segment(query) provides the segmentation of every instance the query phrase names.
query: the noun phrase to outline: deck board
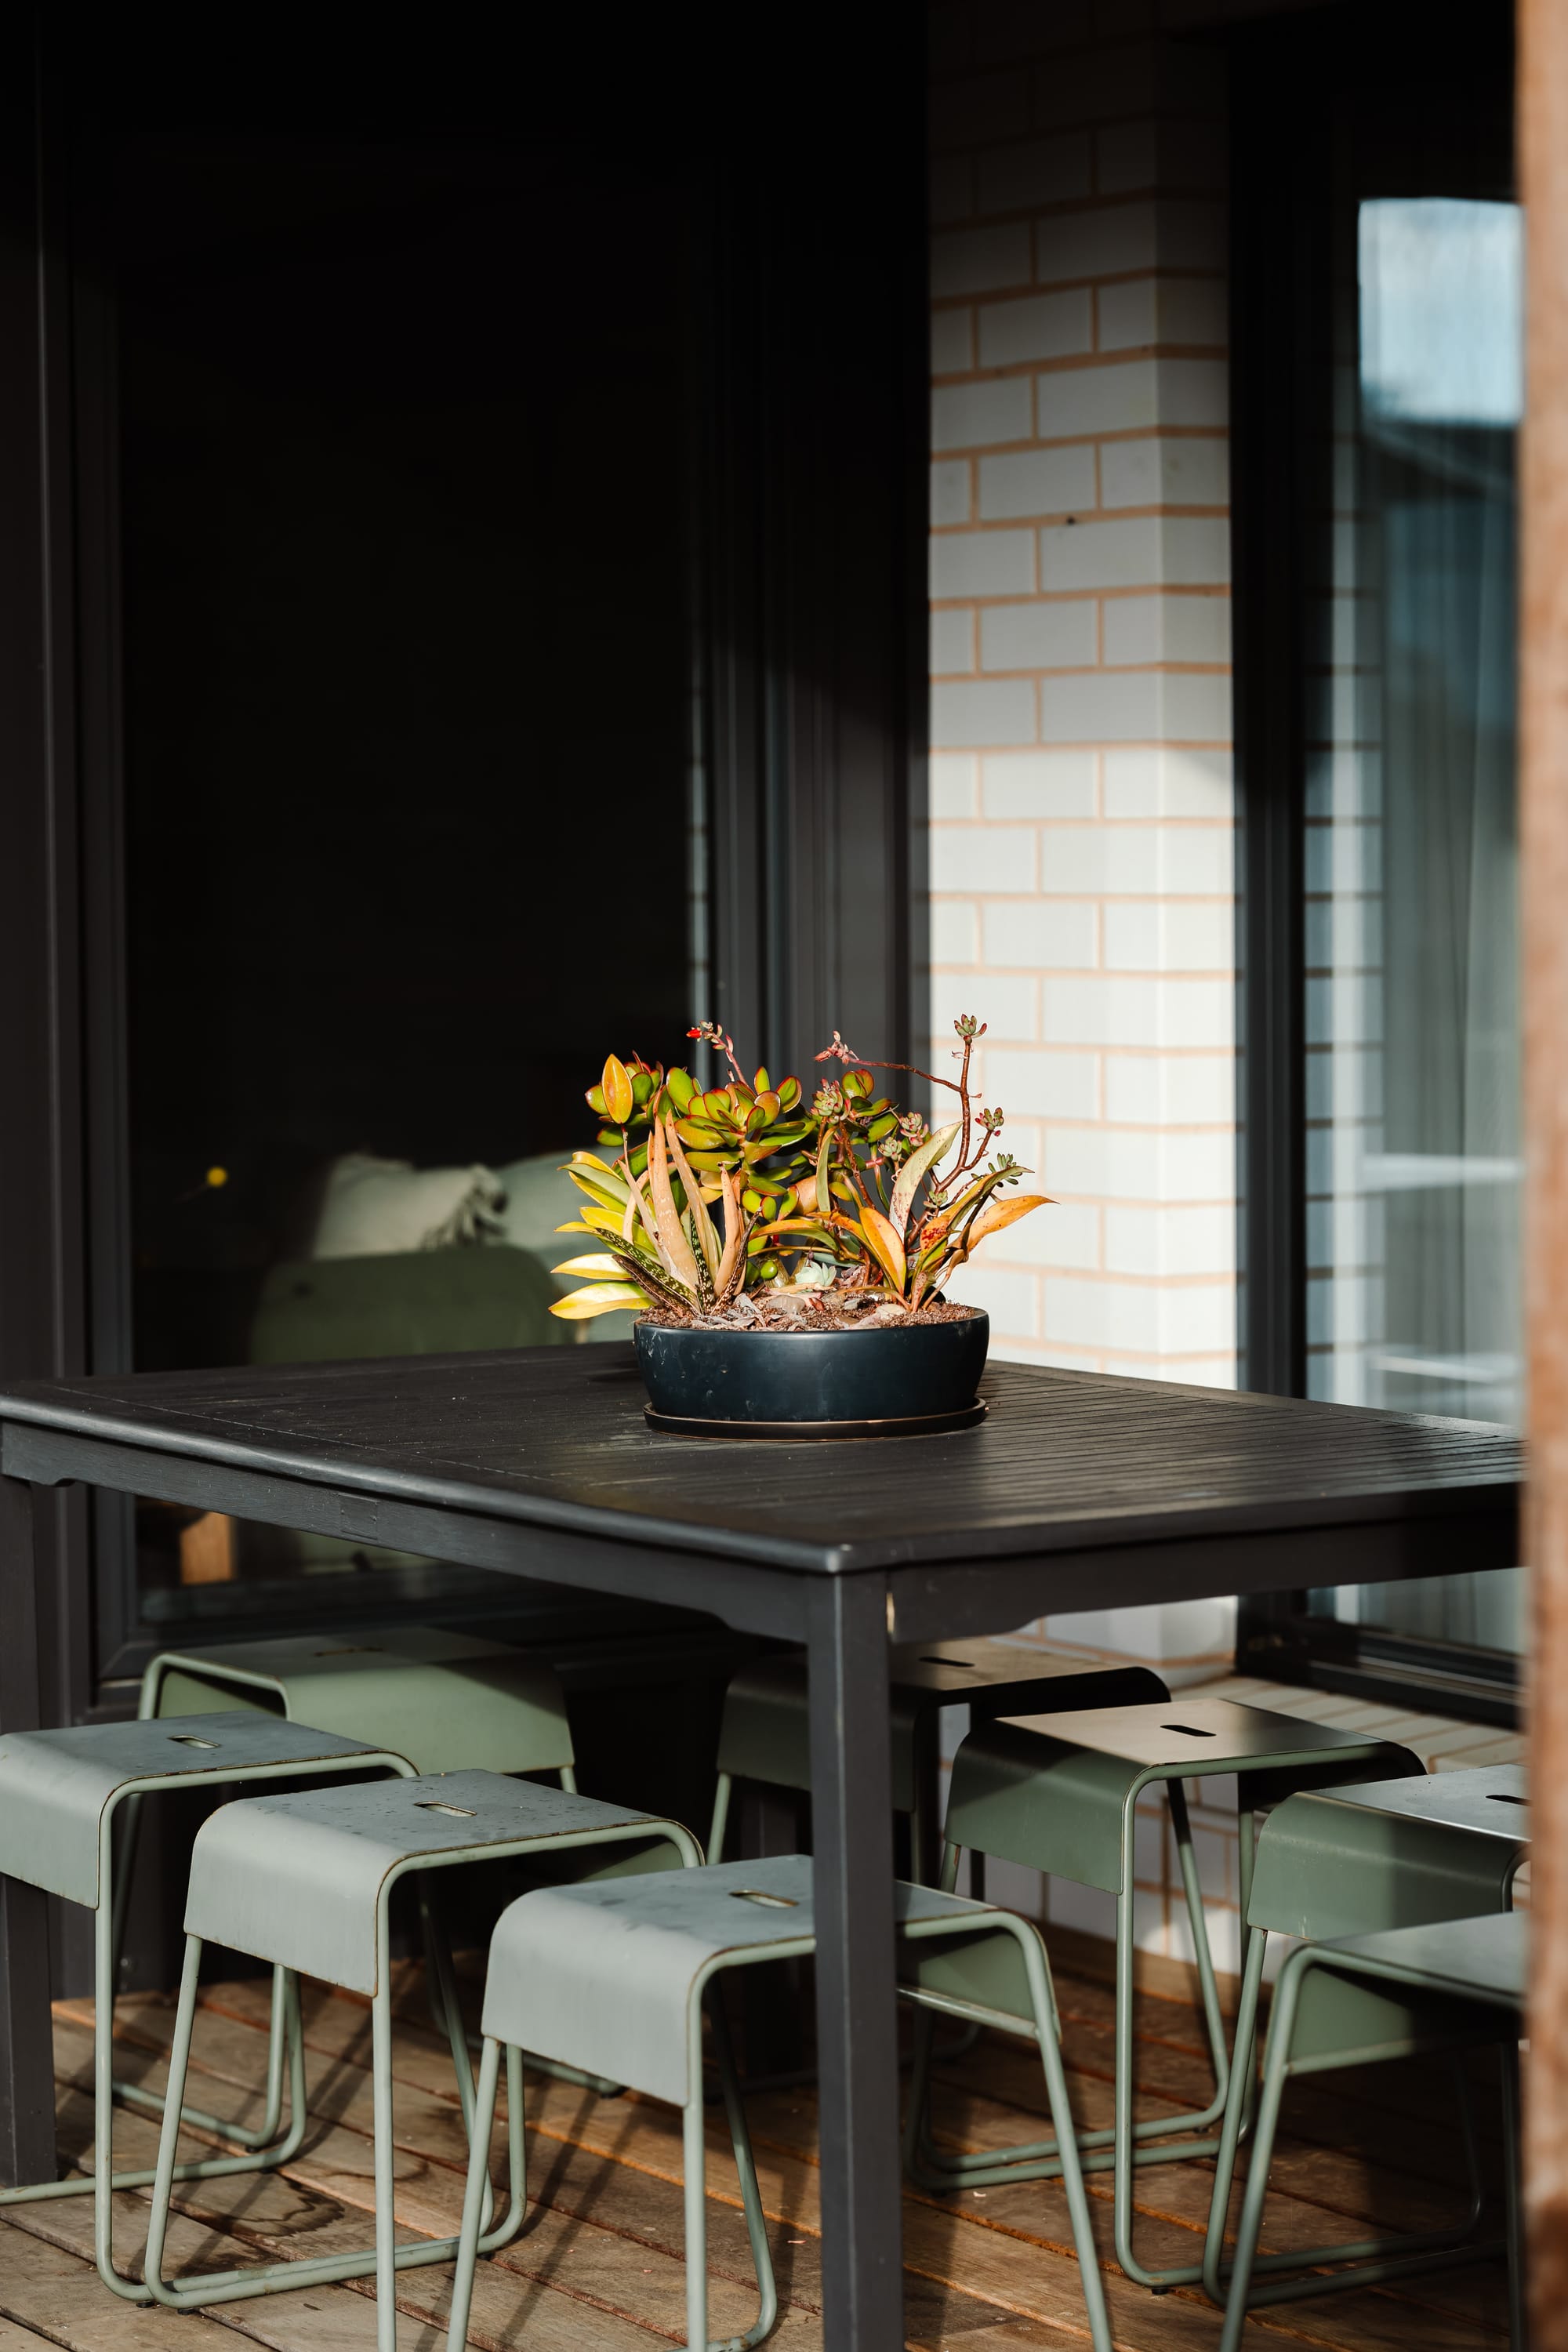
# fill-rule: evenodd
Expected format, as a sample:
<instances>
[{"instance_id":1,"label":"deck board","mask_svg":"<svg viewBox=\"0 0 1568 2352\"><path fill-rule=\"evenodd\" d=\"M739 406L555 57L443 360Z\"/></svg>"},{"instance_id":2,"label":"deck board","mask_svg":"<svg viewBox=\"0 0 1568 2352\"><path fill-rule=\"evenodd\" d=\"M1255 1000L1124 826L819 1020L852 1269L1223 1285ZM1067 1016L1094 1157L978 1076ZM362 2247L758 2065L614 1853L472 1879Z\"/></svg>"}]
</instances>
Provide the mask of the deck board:
<instances>
[{"instance_id":1,"label":"deck board","mask_svg":"<svg viewBox=\"0 0 1568 2352\"><path fill-rule=\"evenodd\" d=\"M531 2220L516 2244L479 2270L469 2342L493 2352L644 2352L684 2336L679 2118L658 2104L530 2078ZM237 2335L269 2352L371 2352L374 2315L365 2284L308 2288L185 2317L113 2303L92 2273L89 2200L15 2210L0 2229L0 2352L221 2352ZM184 2186L171 2255L196 2270L367 2244L372 2205L369 2010L353 1997L306 1987L308 2142L286 2172ZM1086 2337L1060 2187L1033 2182L948 2198L906 2193L906 2329L910 2352L1059 2352ZM1307 2085L1281 2143L1264 2243L1296 2248L1364 2224L1430 2226L1454 2210L1454 2137L1445 2129L1446 2086L1416 2069ZM1384 2290L1363 2290L1254 2315L1246 2352L1278 2352L1306 2343L1331 2352L1505 2352L1506 2315L1500 2270L1480 2263ZM460 2209L464 2149L448 2053L429 2024L416 1970L400 1974L395 2054L398 2221L408 2236L454 2230ZM800 2090L752 2094L748 2104L784 2302L778 2352L812 2352L820 2343L820 2248L814 2094ZM1040 2075L1027 2047L995 2037L941 2073L938 2121L948 2144L990 2147L1039 2133ZM258 2113L267 1987L255 1979L207 1990L194 2052L202 2103L247 2120ZM1212 2352L1219 2317L1195 2290L1153 2298L1124 2281L1111 2260L1110 2180L1090 2179L1093 2214L1118 2346L1127 2352ZM713 2328L741 2331L755 2312L748 2252L728 2142L717 2115L710 2124L708 2170ZM1151 2114L1198 2095L1205 2081L1200 2019L1184 2001L1150 1994L1140 2002L1140 2103ZM1137 2187L1140 2250L1161 2263L1197 2259L1209 2170L1196 2164L1143 2170ZM1081 2121L1109 2119L1110 1999L1092 1974L1059 1974L1069 2077ZM90 2006L68 2001L55 2012L61 2156L79 2162L90 2142ZM160 2088L174 2012L163 1997L129 1996L116 2013L121 2071ZM399 2352L438 2352L444 2339L449 2267L401 2274ZM150 2164L157 2137L152 2120L125 2112L117 2125L117 2159ZM145 2230L145 2198L119 2198L117 2229L132 2256Z\"/></svg>"}]
</instances>

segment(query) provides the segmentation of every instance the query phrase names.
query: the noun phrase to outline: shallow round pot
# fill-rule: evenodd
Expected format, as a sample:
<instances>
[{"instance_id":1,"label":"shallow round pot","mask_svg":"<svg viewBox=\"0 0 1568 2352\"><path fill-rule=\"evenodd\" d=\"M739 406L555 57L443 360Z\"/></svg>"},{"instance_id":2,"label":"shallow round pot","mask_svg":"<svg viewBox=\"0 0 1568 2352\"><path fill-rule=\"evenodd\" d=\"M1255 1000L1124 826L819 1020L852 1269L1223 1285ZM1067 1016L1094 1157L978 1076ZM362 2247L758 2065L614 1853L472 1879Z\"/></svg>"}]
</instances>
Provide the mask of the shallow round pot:
<instances>
[{"instance_id":1,"label":"shallow round pot","mask_svg":"<svg viewBox=\"0 0 1568 2352\"><path fill-rule=\"evenodd\" d=\"M730 1330L658 1325L642 1319L633 1328L639 1365L655 1412L673 1419L779 1423L874 1422L961 1412L973 1402L988 1353L989 1319L978 1309L963 1319L821 1332Z\"/></svg>"}]
</instances>

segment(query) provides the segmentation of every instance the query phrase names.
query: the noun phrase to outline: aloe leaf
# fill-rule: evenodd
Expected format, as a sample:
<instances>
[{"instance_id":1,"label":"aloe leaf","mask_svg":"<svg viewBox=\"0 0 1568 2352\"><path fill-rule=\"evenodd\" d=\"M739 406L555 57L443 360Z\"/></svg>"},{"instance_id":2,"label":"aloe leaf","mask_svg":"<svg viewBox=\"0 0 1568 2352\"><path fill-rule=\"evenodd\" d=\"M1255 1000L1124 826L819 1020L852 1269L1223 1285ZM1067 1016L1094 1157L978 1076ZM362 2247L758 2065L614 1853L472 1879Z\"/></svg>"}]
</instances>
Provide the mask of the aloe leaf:
<instances>
[{"instance_id":1,"label":"aloe leaf","mask_svg":"<svg viewBox=\"0 0 1568 2352\"><path fill-rule=\"evenodd\" d=\"M630 1282L600 1282L592 1284L564 1298L552 1303L549 1311L563 1319L588 1319L611 1311L624 1311L629 1307L640 1307L646 1303L643 1292Z\"/></svg>"},{"instance_id":2,"label":"aloe leaf","mask_svg":"<svg viewBox=\"0 0 1568 2352\"><path fill-rule=\"evenodd\" d=\"M624 1213L626 1203L625 1196L613 1195L605 1190L574 1172L574 1181L589 1203L615 1216L618 1221Z\"/></svg>"},{"instance_id":3,"label":"aloe leaf","mask_svg":"<svg viewBox=\"0 0 1568 2352\"><path fill-rule=\"evenodd\" d=\"M671 1121L667 1129L669 1150L683 1188L700 1253L710 1279L715 1280L723 1252L718 1234L709 1215L696 1178L683 1150L675 1124Z\"/></svg>"},{"instance_id":4,"label":"aloe leaf","mask_svg":"<svg viewBox=\"0 0 1568 2352\"><path fill-rule=\"evenodd\" d=\"M880 1211L868 1202L861 1209L859 1227L874 1255L888 1275L896 1291L901 1296L907 1281L907 1263L901 1236L889 1221Z\"/></svg>"},{"instance_id":5,"label":"aloe leaf","mask_svg":"<svg viewBox=\"0 0 1568 2352\"><path fill-rule=\"evenodd\" d=\"M695 1296L698 1285L695 1257L676 1209L669 1177L666 1127L661 1122L651 1129L648 1172L649 1192L661 1252L668 1268L684 1286Z\"/></svg>"},{"instance_id":6,"label":"aloe leaf","mask_svg":"<svg viewBox=\"0 0 1568 2352\"><path fill-rule=\"evenodd\" d=\"M556 1275L584 1276L607 1276L619 1279L621 1268L617 1259L605 1251L582 1255L567 1261L551 1269Z\"/></svg>"},{"instance_id":7,"label":"aloe leaf","mask_svg":"<svg viewBox=\"0 0 1568 2352\"><path fill-rule=\"evenodd\" d=\"M1047 1195L1019 1195L1005 1201L993 1202L984 1207L973 1218L963 1237L963 1254L967 1257L983 1239L1009 1226L1041 1205L1052 1204Z\"/></svg>"},{"instance_id":8,"label":"aloe leaf","mask_svg":"<svg viewBox=\"0 0 1568 2352\"><path fill-rule=\"evenodd\" d=\"M742 1201L739 1183L732 1172L726 1171L721 1180L724 1220L724 1247L715 1276L715 1285L721 1302L726 1301L735 1283L738 1270L743 1267L748 1222Z\"/></svg>"},{"instance_id":9,"label":"aloe leaf","mask_svg":"<svg viewBox=\"0 0 1568 2352\"><path fill-rule=\"evenodd\" d=\"M631 1251L612 1249L623 1276L638 1286L651 1303L667 1307L682 1315L690 1314L694 1302L693 1295L671 1276L658 1259L634 1247Z\"/></svg>"},{"instance_id":10,"label":"aloe leaf","mask_svg":"<svg viewBox=\"0 0 1568 2352\"><path fill-rule=\"evenodd\" d=\"M920 1184L935 1164L945 1153L960 1132L960 1123L954 1123L936 1131L905 1162L895 1182L887 1216L901 1242L907 1231L910 1213Z\"/></svg>"}]
</instances>

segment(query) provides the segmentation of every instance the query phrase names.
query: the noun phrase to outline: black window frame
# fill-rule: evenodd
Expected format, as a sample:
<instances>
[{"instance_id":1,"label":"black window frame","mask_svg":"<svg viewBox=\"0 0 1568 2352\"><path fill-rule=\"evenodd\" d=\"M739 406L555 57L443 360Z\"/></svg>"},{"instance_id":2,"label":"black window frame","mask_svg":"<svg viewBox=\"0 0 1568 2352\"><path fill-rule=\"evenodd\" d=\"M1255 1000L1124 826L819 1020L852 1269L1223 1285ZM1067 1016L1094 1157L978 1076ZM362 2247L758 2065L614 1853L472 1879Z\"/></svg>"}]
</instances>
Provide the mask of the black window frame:
<instances>
[{"instance_id":1,"label":"black window frame","mask_svg":"<svg viewBox=\"0 0 1568 2352\"><path fill-rule=\"evenodd\" d=\"M1474 57L1474 9L1384 5L1317 7L1239 29L1230 38L1230 348L1233 602L1237 824L1238 1347L1242 1386L1285 1396L1307 1394L1305 909L1306 680L1313 513L1326 509L1331 389L1328 340L1332 100L1352 77L1373 86L1410 82L1423 56ZM1237 1672L1511 1727L1520 1723L1521 1664L1504 1654L1324 1617L1302 1590L1239 1601L1236 1657ZM1505 10L1493 0L1500 42L1510 28Z\"/></svg>"}]
</instances>

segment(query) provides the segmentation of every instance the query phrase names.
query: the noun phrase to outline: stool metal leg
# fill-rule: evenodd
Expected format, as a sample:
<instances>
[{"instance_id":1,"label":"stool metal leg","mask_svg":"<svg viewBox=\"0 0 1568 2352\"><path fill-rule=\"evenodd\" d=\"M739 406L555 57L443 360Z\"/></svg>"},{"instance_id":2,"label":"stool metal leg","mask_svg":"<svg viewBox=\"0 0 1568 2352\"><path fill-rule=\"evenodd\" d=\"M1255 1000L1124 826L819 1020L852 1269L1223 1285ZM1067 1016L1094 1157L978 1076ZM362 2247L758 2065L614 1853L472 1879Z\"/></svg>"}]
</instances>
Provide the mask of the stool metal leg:
<instances>
[{"instance_id":1,"label":"stool metal leg","mask_svg":"<svg viewBox=\"0 0 1568 2352\"><path fill-rule=\"evenodd\" d=\"M373 2112L377 2332L377 2352L396 2352L395 2255L391 1999L384 1964L372 2004L373 2046Z\"/></svg>"},{"instance_id":2,"label":"stool metal leg","mask_svg":"<svg viewBox=\"0 0 1568 2352\"><path fill-rule=\"evenodd\" d=\"M726 2352L740 2352L763 2341L776 2325L778 2314L777 2290L761 2194L735 2067L728 2020L716 1990L709 2004L715 2053L740 2182L749 2242L759 2289L760 2309L758 2320L743 2336L731 2339ZM700 2094L701 2061L699 2048L695 2075ZM701 2114L700 2095L695 2104ZM688 2115L693 2105L689 2098ZM692 2339L700 2344L701 2335Z\"/></svg>"},{"instance_id":3,"label":"stool metal leg","mask_svg":"<svg viewBox=\"0 0 1568 2352\"><path fill-rule=\"evenodd\" d=\"M188 2310L378 2273L378 2246L359 2252L207 2273L187 2285L164 2274L164 2254L172 2187L176 2178L257 2169L254 2156L216 2160L202 2167L176 2167L174 2160L180 2126L178 2102L184 2088L195 2018L202 1945L199 1938L188 1937L170 2060L169 2101L165 2107L144 2262L147 2292L168 2309ZM293 2049L290 2096L295 2105L289 2141L275 2161L286 2162L302 2141L306 2118L302 2032L300 2025L297 1980L290 1972L289 2025ZM394 2246L394 2266L397 2271L451 2260L458 2251L458 2240L456 2236ZM390 2001L386 2000L386 2079L376 2071L376 2147L381 2146L383 2114L387 2147L391 2148ZM494 2227L479 2240L479 2251L489 2252L515 2235L523 2217L520 2198L516 2195ZM392 2179L390 2157L384 2169L390 2190ZM375 2034L375 2010L373 2002L373 2053Z\"/></svg>"},{"instance_id":4,"label":"stool metal leg","mask_svg":"<svg viewBox=\"0 0 1568 2352\"><path fill-rule=\"evenodd\" d=\"M717 1778L714 1806L707 1845L707 1857L710 1864L717 1864L722 1861L724 1841L726 1833L733 1784L731 1775L721 1771Z\"/></svg>"},{"instance_id":5,"label":"stool metal leg","mask_svg":"<svg viewBox=\"0 0 1568 2352\"><path fill-rule=\"evenodd\" d=\"M153 2291L120 2272L113 2259L113 2193L156 2184L160 2168L112 2171L112 2132L116 2085L113 2075L114 1906L110 1861L113 1828L111 1807L100 1830L100 1871L103 1898L94 1914L95 1967L93 2084L94 2126L93 2168L87 2177L25 2184L0 2191L0 2207L89 2193L95 2199L95 2258L103 2284L123 2300L144 2305L154 2299ZM176 2115L169 2158L169 2182L212 2179L276 2168L296 2153L303 2135L305 2117L301 2036L299 2031L297 1989L290 2014L282 1973L275 1977L269 2043L267 2113L272 2126L269 2140L188 2108ZM246 2153L174 2162L174 2147L182 2120L243 2141ZM291 2116L289 2131L279 2142L276 2132L281 2114L283 2057L292 2050ZM147 2093L144 2104L162 2111L166 2103Z\"/></svg>"},{"instance_id":6,"label":"stool metal leg","mask_svg":"<svg viewBox=\"0 0 1568 2352\"><path fill-rule=\"evenodd\" d=\"M758 2318L744 2334L711 2343L707 2333L708 2295L705 2159L706 2156L701 2021L704 1989L700 1981L693 1989L688 2021L688 2092L683 2112L683 2197L689 2352L750 2352L776 2326L778 2313L776 2287L760 2196L727 2028L717 1996L708 2005L714 2022L715 2046L761 2301Z\"/></svg>"},{"instance_id":7,"label":"stool metal leg","mask_svg":"<svg viewBox=\"0 0 1568 2352\"><path fill-rule=\"evenodd\" d=\"M126 1921L143 1801L143 1791L132 1790L110 1812L123 1820L119 1864L115 1865L112 1836L106 1836L102 1844L100 1898L110 1915L110 1973L98 1972L98 1986L108 1985L110 2003L118 1993ZM276 2140L281 2116L281 2090L286 2052L281 2031L284 2004L283 1970L275 1969L267 2074L267 2103L260 2126L247 2126L188 2105L183 2111L183 2121L196 2129L215 2133L240 2148L264 2150ZM161 2116L163 2097L118 2078L111 2084L115 2099ZM156 1717L162 1677L153 1682L152 1668L144 1678L139 1720ZM407 1775L411 1769L402 1758L369 1755L356 1767ZM59 2193L68 2193L87 2184L67 2183ZM143 2185L127 2175L121 2186Z\"/></svg>"},{"instance_id":8,"label":"stool metal leg","mask_svg":"<svg viewBox=\"0 0 1568 2352\"><path fill-rule=\"evenodd\" d=\"M212 2179L281 2167L296 2154L302 2142L307 2121L303 2042L297 1979L285 1975L284 2032L289 2053L290 2126L283 2140L258 2160L256 2153L176 2164L175 2157L183 2111L178 2099L185 2079L195 2011L202 1947L198 1939L188 1937L169 2063L169 2100L165 2103L157 2165L152 2178L153 2193L143 2268L146 2285L136 2288L112 2273L112 2204L110 2190L117 2185L146 2176L108 2177L108 2139L95 2154L100 2163L97 2239L100 2275L117 2293L139 2303L173 2300L162 2278L163 2247L173 2184L177 2180ZM236 2275L233 2272L205 2276L203 2286L217 2285Z\"/></svg>"},{"instance_id":9,"label":"stool metal leg","mask_svg":"<svg viewBox=\"0 0 1568 2352\"><path fill-rule=\"evenodd\" d=\"M480 2064L447 2338L449 2352L462 2352L466 2346L482 2210L489 2191L489 2147L496 2099L500 2044L486 2037L481 2042ZM509 2120L513 2124L509 2137L515 2155L518 2130L514 2118L521 2117L521 2079L513 2085L510 2068L520 2053L509 2049ZM519 2185L514 2178L513 2195L519 2195Z\"/></svg>"},{"instance_id":10,"label":"stool metal leg","mask_svg":"<svg viewBox=\"0 0 1568 2352\"><path fill-rule=\"evenodd\" d=\"M1130 2276L1152 2287L1196 2283L1202 2273L1198 2263L1155 2273L1145 2270L1131 2252L1132 2183L1135 2168L1215 2155L1214 2139L1173 2139L1173 2134L1208 2130L1225 2113L1229 2070L1201 1896L1192 1856L1183 1791L1170 1783L1179 1850L1184 1846L1184 1876L1217 2080L1215 2095L1203 2109L1135 2123L1131 2110L1135 1946L1132 1932L1132 1824L1130 1809L1123 1833L1123 1888L1118 1902L1115 2015L1116 2123L1076 2135L1076 2152L1084 2171L1112 2169L1115 2175L1118 2257ZM911 2179L938 2193L1062 2175L1062 2151L1056 2135L1003 2151L952 2153L936 2147L929 2127L930 2025L916 2030L918 2095L912 2096L905 2147ZM945 1847L940 1885L947 1893L955 1889L962 1851L951 1843Z\"/></svg>"},{"instance_id":11,"label":"stool metal leg","mask_svg":"<svg viewBox=\"0 0 1568 2352\"><path fill-rule=\"evenodd\" d=\"M1305 1976L1319 1962L1310 1946L1297 1948L1279 1973L1269 2025L1247 2177L1231 2269L1224 2269L1225 2231L1245 2110L1257 2077L1251 2056L1267 1937L1263 1930L1252 1929L1247 1956L1230 2098L1222 2136L1202 2272L1205 2292L1227 2312L1220 2352L1237 2352L1247 2309L1312 2298L1487 2258L1505 2248L1474 2235L1485 2201L1468 2086L1460 2082L1459 2114L1470 2181L1470 2207L1463 2221L1441 2230L1405 2232L1270 2254L1257 2252L1269 2164L1284 2087L1292 2072L1291 2042ZM1328 2273L1321 2266L1333 2263L1345 2266Z\"/></svg>"},{"instance_id":12,"label":"stool metal leg","mask_svg":"<svg viewBox=\"0 0 1568 2352\"><path fill-rule=\"evenodd\" d=\"M1237 2233L1219 2352L1238 2352L1246 2318L1262 2218L1270 2160L1286 2074L1287 2057L1300 1980L1299 1972L1286 1969L1276 1990L1274 2016L1270 2020L1269 2047L1254 2126L1249 2168ZM1279 2054L1275 2055L1277 2036Z\"/></svg>"},{"instance_id":13,"label":"stool metal leg","mask_svg":"<svg viewBox=\"0 0 1568 2352\"><path fill-rule=\"evenodd\" d=\"M1500 2051L1509 2303L1509 2352L1526 2352L1524 2210L1521 2170L1521 2116L1519 2045L1516 2041Z\"/></svg>"},{"instance_id":14,"label":"stool metal leg","mask_svg":"<svg viewBox=\"0 0 1568 2352\"><path fill-rule=\"evenodd\" d=\"M1050 2170L1043 2164L1026 2177L1061 2177L1079 2257L1094 2352L1110 2352L1110 2335L1079 2147L1089 2135L1076 2134L1059 2039L1059 2028L1046 1957L1037 1931L1014 1914L996 1914L995 1926L1015 1937L1022 1952L1030 2001L1029 2020L985 2011L975 2016L976 2003L902 1985L900 1995L917 2008L915 2069L904 2139L906 2165L917 2181L922 2178L914 2158L920 2143L927 2069L937 2015L956 2016L1033 2037L1038 2046L1054 2136L1048 2146L1057 2152Z\"/></svg>"}]
</instances>

